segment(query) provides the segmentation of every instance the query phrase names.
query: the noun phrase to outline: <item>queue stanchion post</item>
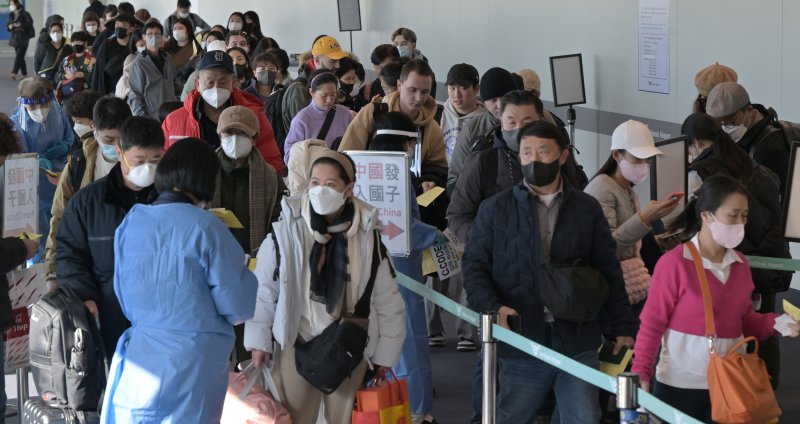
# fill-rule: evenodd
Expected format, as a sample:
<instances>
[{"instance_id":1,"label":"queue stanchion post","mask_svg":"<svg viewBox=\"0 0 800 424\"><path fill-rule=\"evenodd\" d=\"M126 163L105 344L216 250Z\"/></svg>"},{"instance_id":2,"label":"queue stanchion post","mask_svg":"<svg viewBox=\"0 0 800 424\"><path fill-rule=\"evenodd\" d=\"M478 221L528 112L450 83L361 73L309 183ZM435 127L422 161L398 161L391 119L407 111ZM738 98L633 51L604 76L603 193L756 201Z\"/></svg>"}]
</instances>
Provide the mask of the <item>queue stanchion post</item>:
<instances>
[{"instance_id":1,"label":"queue stanchion post","mask_svg":"<svg viewBox=\"0 0 800 424\"><path fill-rule=\"evenodd\" d=\"M496 420L496 403L497 371L496 367L497 357L497 342L493 335L492 327L496 321L497 313L483 313L481 316L481 339L483 355L482 418L482 424L495 424Z\"/></svg>"},{"instance_id":2,"label":"queue stanchion post","mask_svg":"<svg viewBox=\"0 0 800 424\"><path fill-rule=\"evenodd\" d=\"M570 140L569 141L570 145L575 146L575 133L576 111L571 104L567 111L567 122L569 133Z\"/></svg>"},{"instance_id":3,"label":"queue stanchion post","mask_svg":"<svg viewBox=\"0 0 800 424\"><path fill-rule=\"evenodd\" d=\"M640 385L639 375L635 373L624 372L619 374L617 378L617 407L620 411L620 424L632 424L637 423L639 414L637 410L639 407L637 391Z\"/></svg>"},{"instance_id":4,"label":"queue stanchion post","mask_svg":"<svg viewBox=\"0 0 800 424\"><path fill-rule=\"evenodd\" d=\"M29 398L29 386L28 375L29 367L22 367L17 369L16 373L17 379L17 390L18 394L17 399L17 415L18 415L20 424L25 424L24 405Z\"/></svg>"}]
</instances>

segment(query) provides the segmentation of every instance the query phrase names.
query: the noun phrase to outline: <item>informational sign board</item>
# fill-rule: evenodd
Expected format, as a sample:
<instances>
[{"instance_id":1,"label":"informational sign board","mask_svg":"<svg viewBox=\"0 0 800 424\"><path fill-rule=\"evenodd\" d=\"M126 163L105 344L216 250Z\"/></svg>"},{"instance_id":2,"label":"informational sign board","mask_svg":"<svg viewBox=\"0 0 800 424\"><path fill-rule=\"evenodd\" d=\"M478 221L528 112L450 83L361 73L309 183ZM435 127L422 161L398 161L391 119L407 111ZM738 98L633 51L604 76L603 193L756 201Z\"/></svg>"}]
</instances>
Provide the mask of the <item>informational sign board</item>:
<instances>
[{"instance_id":1,"label":"informational sign board","mask_svg":"<svg viewBox=\"0 0 800 424\"><path fill-rule=\"evenodd\" d=\"M6 349L5 366L6 371L25 367L29 365L29 328L30 324L28 307L39 300L47 291L43 264L38 264L32 267L22 270L13 271L8 274L9 288L9 297L11 301L12 313L12 323L4 333L3 338L6 342Z\"/></svg>"},{"instance_id":2,"label":"informational sign board","mask_svg":"<svg viewBox=\"0 0 800 424\"><path fill-rule=\"evenodd\" d=\"M794 142L791 149L790 158L790 167L786 185L786 192L784 200L783 223L784 235L787 240L795 242L800 242L800 158L797 157L800 155L800 142Z\"/></svg>"},{"instance_id":3,"label":"informational sign board","mask_svg":"<svg viewBox=\"0 0 800 424\"><path fill-rule=\"evenodd\" d=\"M412 218L410 200L411 192L409 173L409 158L404 152L347 151L347 155L352 158L356 166L356 178L354 192L356 197L378 209L379 215L383 225L382 240L390 253L396 256L408 256L411 251L411 244L410 231Z\"/></svg>"},{"instance_id":4,"label":"informational sign board","mask_svg":"<svg viewBox=\"0 0 800 424\"><path fill-rule=\"evenodd\" d=\"M566 55L550 57L550 63L555 107L568 106L586 103L584 79L581 54Z\"/></svg>"},{"instance_id":5,"label":"informational sign board","mask_svg":"<svg viewBox=\"0 0 800 424\"><path fill-rule=\"evenodd\" d=\"M24 233L33 234L38 233L38 219L39 205L38 201L39 179L39 163L37 154L9 155L4 166L3 205L3 237L13 237Z\"/></svg>"},{"instance_id":6,"label":"informational sign board","mask_svg":"<svg viewBox=\"0 0 800 424\"><path fill-rule=\"evenodd\" d=\"M337 2L340 31L361 31L362 27L360 11L360 0L338 0Z\"/></svg>"},{"instance_id":7,"label":"informational sign board","mask_svg":"<svg viewBox=\"0 0 800 424\"><path fill-rule=\"evenodd\" d=\"M669 94L670 90L669 84L670 76L670 50L669 46L670 26L670 0L639 0L638 35L638 87L640 91Z\"/></svg>"}]
</instances>

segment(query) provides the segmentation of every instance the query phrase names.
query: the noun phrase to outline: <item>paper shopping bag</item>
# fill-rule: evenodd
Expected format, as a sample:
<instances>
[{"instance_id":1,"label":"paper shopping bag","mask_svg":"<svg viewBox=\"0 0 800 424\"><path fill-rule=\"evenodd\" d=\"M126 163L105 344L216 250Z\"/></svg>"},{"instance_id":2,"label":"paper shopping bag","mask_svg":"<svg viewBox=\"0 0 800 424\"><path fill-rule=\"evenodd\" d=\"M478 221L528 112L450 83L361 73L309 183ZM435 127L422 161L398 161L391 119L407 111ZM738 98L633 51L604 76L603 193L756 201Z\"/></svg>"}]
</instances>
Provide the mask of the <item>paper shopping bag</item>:
<instances>
[{"instance_id":1,"label":"paper shopping bag","mask_svg":"<svg viewBox=\"0 0 800 424\"><path fill-rule=\"evenodd\" d=\"M411 424L410 405L408 395L407 382L403 379L398 379L392 370L391 372L392 379L373 380L364 388L357 392L357 405L352 416L352 424Z\"/></svg>"}]
</instances>

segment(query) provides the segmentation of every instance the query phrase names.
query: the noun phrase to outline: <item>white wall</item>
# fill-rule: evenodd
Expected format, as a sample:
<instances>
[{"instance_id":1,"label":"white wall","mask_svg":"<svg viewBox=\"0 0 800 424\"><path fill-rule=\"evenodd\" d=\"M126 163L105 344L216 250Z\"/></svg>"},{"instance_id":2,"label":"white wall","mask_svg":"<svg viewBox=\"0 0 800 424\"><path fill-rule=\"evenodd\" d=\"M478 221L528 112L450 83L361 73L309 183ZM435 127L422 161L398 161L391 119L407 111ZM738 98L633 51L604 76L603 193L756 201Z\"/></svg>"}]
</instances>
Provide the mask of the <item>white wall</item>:
<instances>
[{"instance_id":1,"label":"white wall","mask_svg":"<svg viewBox=\"0 0 800 424\"><path fill-rule=\"evenodd\" d=\"M555 55L583 53L587 93L587 107L680 124L688 114L696 93L692 78L698 70L716 61L734 68L754 101L775 107L784 119L800 122L800 78L796 77L800 62L795 40L800 39L800 29L791 18L800 16L800 2L789 0L673 0L671 4L670 69L671 94L667 95L638 92L637 87L637 0L361 0L363 31L354 33L354 51L366 64L372 47L389 41L390 33L399 26L407 26L415 30L419 38L418 46L429 59L436 73L442 78L453 63L466 62L475 65L481 73L492 66L501 66L511 70L533 68L542 76L542 99L552 100L548 58ZM349 34L339 32L336 4L334 0L193 0L194 8L209 24L226 23L231 10L255 10L261 16L264 33L273 37L291 54L308 50L315 36L323 33L337 37L343 46L349 49ZM587 171L594 171L605 158L609 143L607 136L578 130L576 138ZM69 21L79 23L82 11L88 3L84 0L55 0L55 9ZM174 9L174 0L134 0L134 6L148 8L153 16L163 19ZM793 255L800 258L800 247L794 246ZM43 0L30 0L31 4L42 4Z\"/></svg>"}]
</instances>

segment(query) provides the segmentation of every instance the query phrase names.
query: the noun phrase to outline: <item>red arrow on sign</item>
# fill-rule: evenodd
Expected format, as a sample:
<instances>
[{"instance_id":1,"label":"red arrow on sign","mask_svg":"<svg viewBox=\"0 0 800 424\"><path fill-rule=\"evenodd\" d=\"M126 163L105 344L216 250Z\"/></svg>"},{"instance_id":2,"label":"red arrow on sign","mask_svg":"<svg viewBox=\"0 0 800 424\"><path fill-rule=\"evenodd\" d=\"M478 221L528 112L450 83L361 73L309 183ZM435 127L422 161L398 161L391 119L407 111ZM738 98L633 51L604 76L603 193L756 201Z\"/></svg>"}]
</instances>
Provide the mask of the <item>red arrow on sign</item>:
<instances>
[{"instance_id":1,"label":"red arrow on sign","mask_svg":"<svg viewBox=\"0 0 800 424\"><path fill-rule=\"evenodd\" d=\"M404 230L396 225L392 222L388 222L390 223L384 227L381 234L388 236L390 241L395 238L404 232Z\"/></svg>"}]
</instances>

